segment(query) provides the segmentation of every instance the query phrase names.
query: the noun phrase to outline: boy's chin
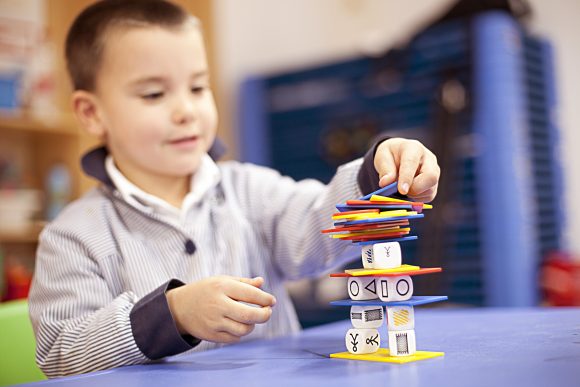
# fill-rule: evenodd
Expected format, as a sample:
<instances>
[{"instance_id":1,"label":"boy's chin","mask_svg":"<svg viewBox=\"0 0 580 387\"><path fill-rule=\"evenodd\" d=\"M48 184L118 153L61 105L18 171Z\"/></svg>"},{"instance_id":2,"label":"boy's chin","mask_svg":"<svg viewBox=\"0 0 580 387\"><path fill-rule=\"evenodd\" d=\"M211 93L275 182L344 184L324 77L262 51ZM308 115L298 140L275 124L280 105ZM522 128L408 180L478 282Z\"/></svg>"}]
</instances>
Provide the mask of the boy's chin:
<instances>
[{"instance_id":1,"label":"boy's chin","mask_svg":"<svg viewBox=\"0 0 580 387\"><path fill-rule=\"evenodd\" d=\"M191 175L196 173L201 167L203 163L203 158L206 154L205 152L201 153L195 153L197 154L180 155L180 157L174 157L161 161L156 165L162 168L167 175L173 175L177 177L181 177Z\"/></svg>"},{"instance_id":2,"label":"boy's chin","mask_svg":"<svg viewBox=\"0 0 580 387\"><path fill-rule=\"evenodd\" d=\"M176 168L177 174L179 176L186 176L193 175L198 172L201 166L201 159L199 159L185 165L182 165L178 168Z\"/></svg>"}]
</instances>

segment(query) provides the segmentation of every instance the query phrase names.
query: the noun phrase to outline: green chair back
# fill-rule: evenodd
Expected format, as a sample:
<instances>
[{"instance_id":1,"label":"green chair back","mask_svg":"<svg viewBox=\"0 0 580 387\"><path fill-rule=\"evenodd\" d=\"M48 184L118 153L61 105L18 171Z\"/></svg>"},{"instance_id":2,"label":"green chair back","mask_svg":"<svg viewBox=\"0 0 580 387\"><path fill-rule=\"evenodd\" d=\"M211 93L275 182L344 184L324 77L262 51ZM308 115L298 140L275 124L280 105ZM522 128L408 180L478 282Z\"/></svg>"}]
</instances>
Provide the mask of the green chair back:
<instances>
[{"instance_id":1,"label":"green chair back","mask_svg":"<svg viewBox=\"0 0 580 387\"><path fill-rule=\"evenodd\" d=\"M6 386L20 383L24 383L38 381L47 379L37 366L35 362L35 340L28 313L28 304L26 300L13 301L0 303L0 386Z\"/></svg>"}]
</instances>

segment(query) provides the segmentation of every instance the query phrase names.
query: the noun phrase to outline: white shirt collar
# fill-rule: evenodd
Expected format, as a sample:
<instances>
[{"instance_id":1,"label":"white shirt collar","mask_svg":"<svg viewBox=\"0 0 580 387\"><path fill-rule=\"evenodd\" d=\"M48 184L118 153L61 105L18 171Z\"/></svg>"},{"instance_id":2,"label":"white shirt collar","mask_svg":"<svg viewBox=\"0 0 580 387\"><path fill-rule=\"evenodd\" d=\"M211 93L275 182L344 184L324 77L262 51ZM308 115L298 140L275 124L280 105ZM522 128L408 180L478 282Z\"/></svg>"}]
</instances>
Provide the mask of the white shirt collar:
<instances>
[{"instance_id":1,"label":"white shirt collar","mask_svg":"<svg viewBox=\"0 0 580 387\"><path fill-rule=\"evenodd\" d=\"M202 199L205 194L219 182L221 175L217 165L207 153L202 156L200 165L197 171L193 174L190 185L190 190L184 199L181 208L177 208L164 200L154 195L147 193L128 180L115 165L113 157L109 154L105 161L105 167L108 174L119 192L125 201L134 207L142 211L156 214L169 221L181 224L189 210Z\"/></svg>"}]
</instances>

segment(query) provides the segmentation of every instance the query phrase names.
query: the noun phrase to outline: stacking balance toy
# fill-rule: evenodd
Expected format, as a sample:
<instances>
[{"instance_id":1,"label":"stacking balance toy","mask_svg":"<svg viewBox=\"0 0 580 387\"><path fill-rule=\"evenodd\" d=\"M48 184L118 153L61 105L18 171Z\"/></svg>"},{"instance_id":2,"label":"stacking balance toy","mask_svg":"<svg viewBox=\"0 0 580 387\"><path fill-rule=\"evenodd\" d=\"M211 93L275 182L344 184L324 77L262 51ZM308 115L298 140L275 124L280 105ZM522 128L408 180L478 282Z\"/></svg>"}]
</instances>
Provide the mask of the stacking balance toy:
<instances>
[{"instance_id":1,"label":"stacking balance toy","mask_svg":"<svg viewBox=\"0 0 580 387\"><path fill-rule=\"evenodd\" d=\"M403 264L403 256L400 243L418 238L410 234L409 220L423 217L423 209L432 209L431 205L387 197L397 191L396 182L362 198L337 205L338 212L333 215L334 227L321 231L333 238L350 241L361 246L362 268L331 274L331 277L348 277L347 288L350 299L334 301L330 305L343 306L350 306L350 317L353 328L347 331L345 337L346 352L334 353L329 357L371 361L404 363L441 356L444 352L417 351L415 328L414 306L447 300L447 296L413 296L413 276L440 272L441 268L425 268ZM381 348L381 338L378 330L383 324L386 319L388 338L388 348Z\"/></svg>"}]
</instances>

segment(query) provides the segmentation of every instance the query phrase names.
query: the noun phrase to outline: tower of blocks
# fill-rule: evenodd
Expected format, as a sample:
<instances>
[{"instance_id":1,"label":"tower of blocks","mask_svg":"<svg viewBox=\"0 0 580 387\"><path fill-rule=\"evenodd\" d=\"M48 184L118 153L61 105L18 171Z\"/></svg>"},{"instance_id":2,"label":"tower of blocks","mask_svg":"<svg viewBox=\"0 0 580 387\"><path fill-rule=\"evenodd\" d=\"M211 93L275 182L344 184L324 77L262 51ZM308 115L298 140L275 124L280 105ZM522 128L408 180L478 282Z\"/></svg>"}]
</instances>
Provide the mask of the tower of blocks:
<instances>
[{"instance_id":1,"label":"tower of blocks","mask_svg":"<svg viewBox=\"0 0 580 387\"><path fill-rule=\"evenodd\" d=\"M440 272L441 268L423 268L416 266L403 264L400 242L417 239L417 236L410 235L410 220L424 217L423 210L432 209L431 205L388 197L397 192L397 182L361 198L337 205L338 212L333 215L334 227L321 231L333 238L346 240L361 246L362 268L331 274L330 277L347 277L349 299L330 302L336 306L350 306L350 318L353 328L348 330L345 336L346 352L334 353L329 357L381 362L404 363L442 356L444 352L416 351L416 344L414 306L447 300L447 296L413 296L413 276ZM388 338L388 349L381 347L381 338L378 330L386 319Z\"/></svg>"}]
</instances>

